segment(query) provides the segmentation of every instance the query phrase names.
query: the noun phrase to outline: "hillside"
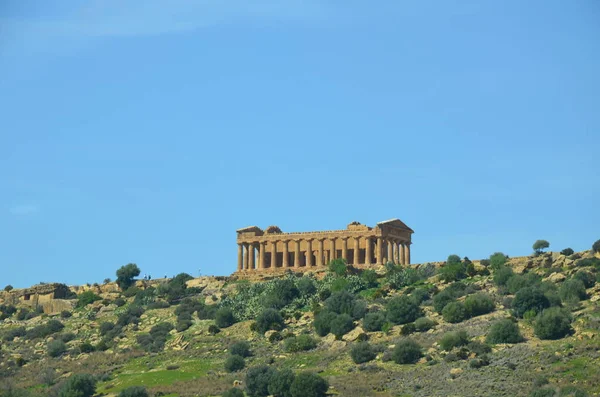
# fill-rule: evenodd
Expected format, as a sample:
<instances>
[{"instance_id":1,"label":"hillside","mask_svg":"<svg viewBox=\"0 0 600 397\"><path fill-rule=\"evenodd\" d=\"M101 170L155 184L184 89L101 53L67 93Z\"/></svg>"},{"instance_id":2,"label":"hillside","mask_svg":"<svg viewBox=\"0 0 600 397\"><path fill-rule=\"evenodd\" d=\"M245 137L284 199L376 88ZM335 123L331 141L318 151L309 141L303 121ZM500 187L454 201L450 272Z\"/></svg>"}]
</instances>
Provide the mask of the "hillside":
<instances>
[{"instance_id":1,"label":"hillside","mask_svg":"<svg viewBox=\"0 0 600 397\"><path fill-rule=\"evenodd\" d=\"M325 271L302 275L289 274L260 282L227 277L193 278L183 273L172 279L132 281L137 272L121 271L118 283L65 288L60 284L1 293L0 396L239 396L317 396L326 394L344 396L591 396L600 394L600 269L600 255L593 252L540 252L528 257L510 258L498 253L480 262L452 256L445 262L402 267L390 264L375 270L352 269L337 259ZM94 376L77 378L77 373ZM79 387L81 394L69 394Z\"/></svg>"}]
</instances>

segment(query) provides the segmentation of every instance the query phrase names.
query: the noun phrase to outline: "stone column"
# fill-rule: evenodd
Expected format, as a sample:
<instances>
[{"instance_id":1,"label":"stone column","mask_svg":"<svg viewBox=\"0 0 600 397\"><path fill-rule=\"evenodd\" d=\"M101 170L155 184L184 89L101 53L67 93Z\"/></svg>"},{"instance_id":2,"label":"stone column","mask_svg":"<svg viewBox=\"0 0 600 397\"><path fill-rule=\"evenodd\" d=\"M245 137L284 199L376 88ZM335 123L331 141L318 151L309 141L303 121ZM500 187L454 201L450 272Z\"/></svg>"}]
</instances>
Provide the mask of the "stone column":
<instances>
[{"instance_id":1,"label":"stone column","mask_svg":"<svg viewBox=\"0 0 600 397\"><path fill-rule=\"evenodd\" d=\"M276 268L277 252L276 241L274 241L272 242L271 259L271 267L272 269Z\"/></svg>"},{"instance_id":2,"label":"stone column","mask_svg":"<svg viewBox=\"0 0 600 397\"><path fill-rule=\"evenodd\" d=\"M402 265L406 265L405 252L405 243L403 242L401 242L399 247L400 249L400 262Z\"/></svg>"},{"instance_id":3,"label":"stone column","mask_svg":"<svg viewBox=\"0 0 600 397\"><path fill-rule=\"evenodd\" d=\"M331 238L330 243L331 244L330 251L330 261L332 261L336 259L335 239L336 238Z\"/></svg>"},{"instance_id":4,"label":"stone column","mask_svg":"<svg viewBox=\"0 0 600 397\"><path fill-rule=\"evenodd\" d=\"M286 268L289 267L288 258L288 240L283 240L283 262L282 267Z\"/></svg>"},{"instance_id":5,"label":"stone column","mask_svg":"<svg viewBox=\"0 0 600 397\"><path fill-rule=\"evenodd\" d=\"M248 266L249 270L254 270L255 266L254 267L255 257L255 250L254 243L249 243L248 247L249 249L249 261Z\"/></svg>"},{"instance_id":6,"label":"stone column","mask_svg":"<svg viewBox=\"0 0 600 397\"><path fill-rule=\"evenodd\" d=\"M258 264L259 269L265 269L265 258L266 246L266 242L262 241L263 242L259 242L259 266Z\"/></svg>"},{"instance_id":7,"label":"stone column","mask_svg":"<svg viewBox=\"0 0 600 397\"><path fill-rule=\"evenodd\" d=\"M411 243L410 242L406 244L406 263L408 266L411 262L411 258L410 247Z\"/></svg>"},{"instance_id":8,"label":"stone column","mask_svg":"<svg viewBox=\"0 0 600 397\"><path fill-rule=\"evenodd\" d=\"M248 269L249 257L249 252L248 243L243 243L244 247L243 264L243 269L246 270Z\"/></svg>"},{"instance_id":9,"label":"stone column","mask_svg":"<svg viewBox=\"0 0 600 397\"><path fill-rule=\"evenodd\" d=\"M318 252L316 264L318 266L323 266L324 244L323 243L324 239L323 238L319 238L318 241Z\"/></svg>"},{"instance_id":10,"label":"stone column","mask_svg":"<svg viewBox=\"0 0 600 397\"><path fill-rule=\"evenodd\" d=\"M342 257L347 263L348 258L347 257L347 242L348 238L347 237L343 237L342 240Z\"/></svg>"},{"instance_id":11,"label":"stone column","mask_svg":"<svg viewBox=\"0 0 600 397\"><path fill-rule=\"evenodd\" d=\"M366 240L366 253L365 264L367 265L371 265L372 263L372 239L369 237L367 237Z\"/></svg>"},{"instance_id":12,"label":"stone column","mask_svg":"<svg viewBox=\"0 0 600 397\"><path fill-rule=\"evenodd\" d=\"M237 267L238 271L242 270L243 264L243 245L239 243L238 244L238 262Z\"/></svg>"},{"instance_id":13,"label":"stone column","mask_svg":"<svg viewBox=\"0 0 600 397\"><path fill-rule=\"evenodd\" d=\"M393 250L394 262L397 264L401 264L399 257L399 242L397 241L393 241Z\"/></svg>"},{"instance_id":14,"label":"stone column","mask_svg":"<svg viewBox=\"0 0 600 397\"><path fill-rule=\"evenodd\" d=\"M306 259L306 267L311 267L313 266L312 261L312 243L311 239L307 239L306 242L307 242Z\"/></svg>"},{"instance_id":15,"label":"stone column","mask_svg":"<svg viewBox=\"0 0 600 397\"><path fill-rule=\"evenodd\" d=\"M294 267L296 268L300 267L300 240L294 240L295 244L295 250L294 263Z\"/></svg>"},{"instance_id":16,"label":"stone column","mask_svg":"<svg viewBox=\"0 0 600 397\"><path fill-rule=\"evenodd\" d=\"M391 240L388 239L387 242L387 261L389 262L393 262L393 248Z\"/></svg>"},{"instance_id":17,"label":"stone column","mask_svg":"<svg viewBox=\"0 0 600 397\"><path fill-rule=\"evenodd\" d=\"M359 265L359 251L360 253L359 244L360 242L359 237L355 237L354 240L354 265Z\"/></svg>"},{"instance_id":18,"label":"stone column","mask_svg":"<svg viewBox=\"0 0 600 397\"><path fill-rule=\"evenodd\" d=\"M383 264L382 251L382 238L378 236L377 241L376 253L377 259L377 265L381 265Z\"/></svg>"}]
</instances>

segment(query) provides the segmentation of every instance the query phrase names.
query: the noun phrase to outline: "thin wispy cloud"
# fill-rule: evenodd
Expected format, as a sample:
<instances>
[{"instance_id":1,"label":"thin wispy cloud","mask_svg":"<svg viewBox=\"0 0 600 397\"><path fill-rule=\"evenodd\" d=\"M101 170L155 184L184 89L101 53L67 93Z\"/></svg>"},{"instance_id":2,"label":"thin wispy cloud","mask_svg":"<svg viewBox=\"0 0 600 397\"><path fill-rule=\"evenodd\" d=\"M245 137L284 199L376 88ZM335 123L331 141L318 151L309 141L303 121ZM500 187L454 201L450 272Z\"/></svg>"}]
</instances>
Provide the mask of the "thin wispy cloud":
<instances>
[{"instance_id":1,"label":"thin wispy cloud","mask_svg":"<svg viewBox=\"0 0 600 397\"><path fill-rule=\"evenodd\" d=\"M17 205L10 208L9 211L12 215L19 216L32 215L39 212L41 208L37 205L33 204L20 204L22 205Z\"/></svg>"}]
</instances>

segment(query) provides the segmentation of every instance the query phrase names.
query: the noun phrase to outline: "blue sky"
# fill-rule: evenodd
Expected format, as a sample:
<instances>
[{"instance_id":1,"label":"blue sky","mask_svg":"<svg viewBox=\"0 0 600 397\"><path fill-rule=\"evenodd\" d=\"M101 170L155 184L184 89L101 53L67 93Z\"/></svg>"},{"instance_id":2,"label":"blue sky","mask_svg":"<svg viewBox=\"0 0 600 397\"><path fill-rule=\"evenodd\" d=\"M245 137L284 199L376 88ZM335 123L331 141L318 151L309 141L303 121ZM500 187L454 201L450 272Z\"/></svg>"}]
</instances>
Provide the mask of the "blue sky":
<instances>
[{"instance_id":1,"label":"blue sky","mask_svg":"<svg viewBox=\"0 0 600 397\"><path fill-rule=\"evenodd\" d=\"M285 231L339 229L356 220L370 225L396 216L414 229L413 262L441 260L453 253L478 259L499 250L513 256L530 254L534 239L548 239L552 249L587 249L599 238L600 148L600 4L597 0L467 1L355 1L283 0L239 1L2 0L0 12L0 283L23 287L42 281L75 283L100 282L122 265L133 261L154 278L181 272L226 275L236 268L235 229L250 225L278 225Z\"/></svg>"}]
</instances>

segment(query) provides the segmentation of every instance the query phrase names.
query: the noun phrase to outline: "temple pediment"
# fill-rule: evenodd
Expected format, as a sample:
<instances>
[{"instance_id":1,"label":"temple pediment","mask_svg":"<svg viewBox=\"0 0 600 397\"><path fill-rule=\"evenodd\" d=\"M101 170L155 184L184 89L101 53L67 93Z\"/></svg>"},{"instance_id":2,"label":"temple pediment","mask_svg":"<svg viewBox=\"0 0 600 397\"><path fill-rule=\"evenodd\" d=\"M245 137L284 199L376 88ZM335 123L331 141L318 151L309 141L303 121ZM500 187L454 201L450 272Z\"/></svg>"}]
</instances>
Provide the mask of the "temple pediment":
<instances>
[{"instance_id":1,"label":"temple pediment","mask_svg":"<svg viewBox=\"0 0 600 397\"><path fill-rule=\"evenodd\" d=\"M263 230L256 226L250 226L243 228L239 229L235 232L239 233L249 233L254 232L259 233L263 233Z\"/></svg>"},{"instance_id":2,"label":"temple pediment","mask_svg":"<svg viewBox=\"0 0 600 397\"><path fill-rule=\"evenodd\" d=\"M386 226L411 231L409 232L414 233L414 231L410 228L403 222L396 218L380 222L377 223L378 226Z\"/></svg>"}]
</instances>

